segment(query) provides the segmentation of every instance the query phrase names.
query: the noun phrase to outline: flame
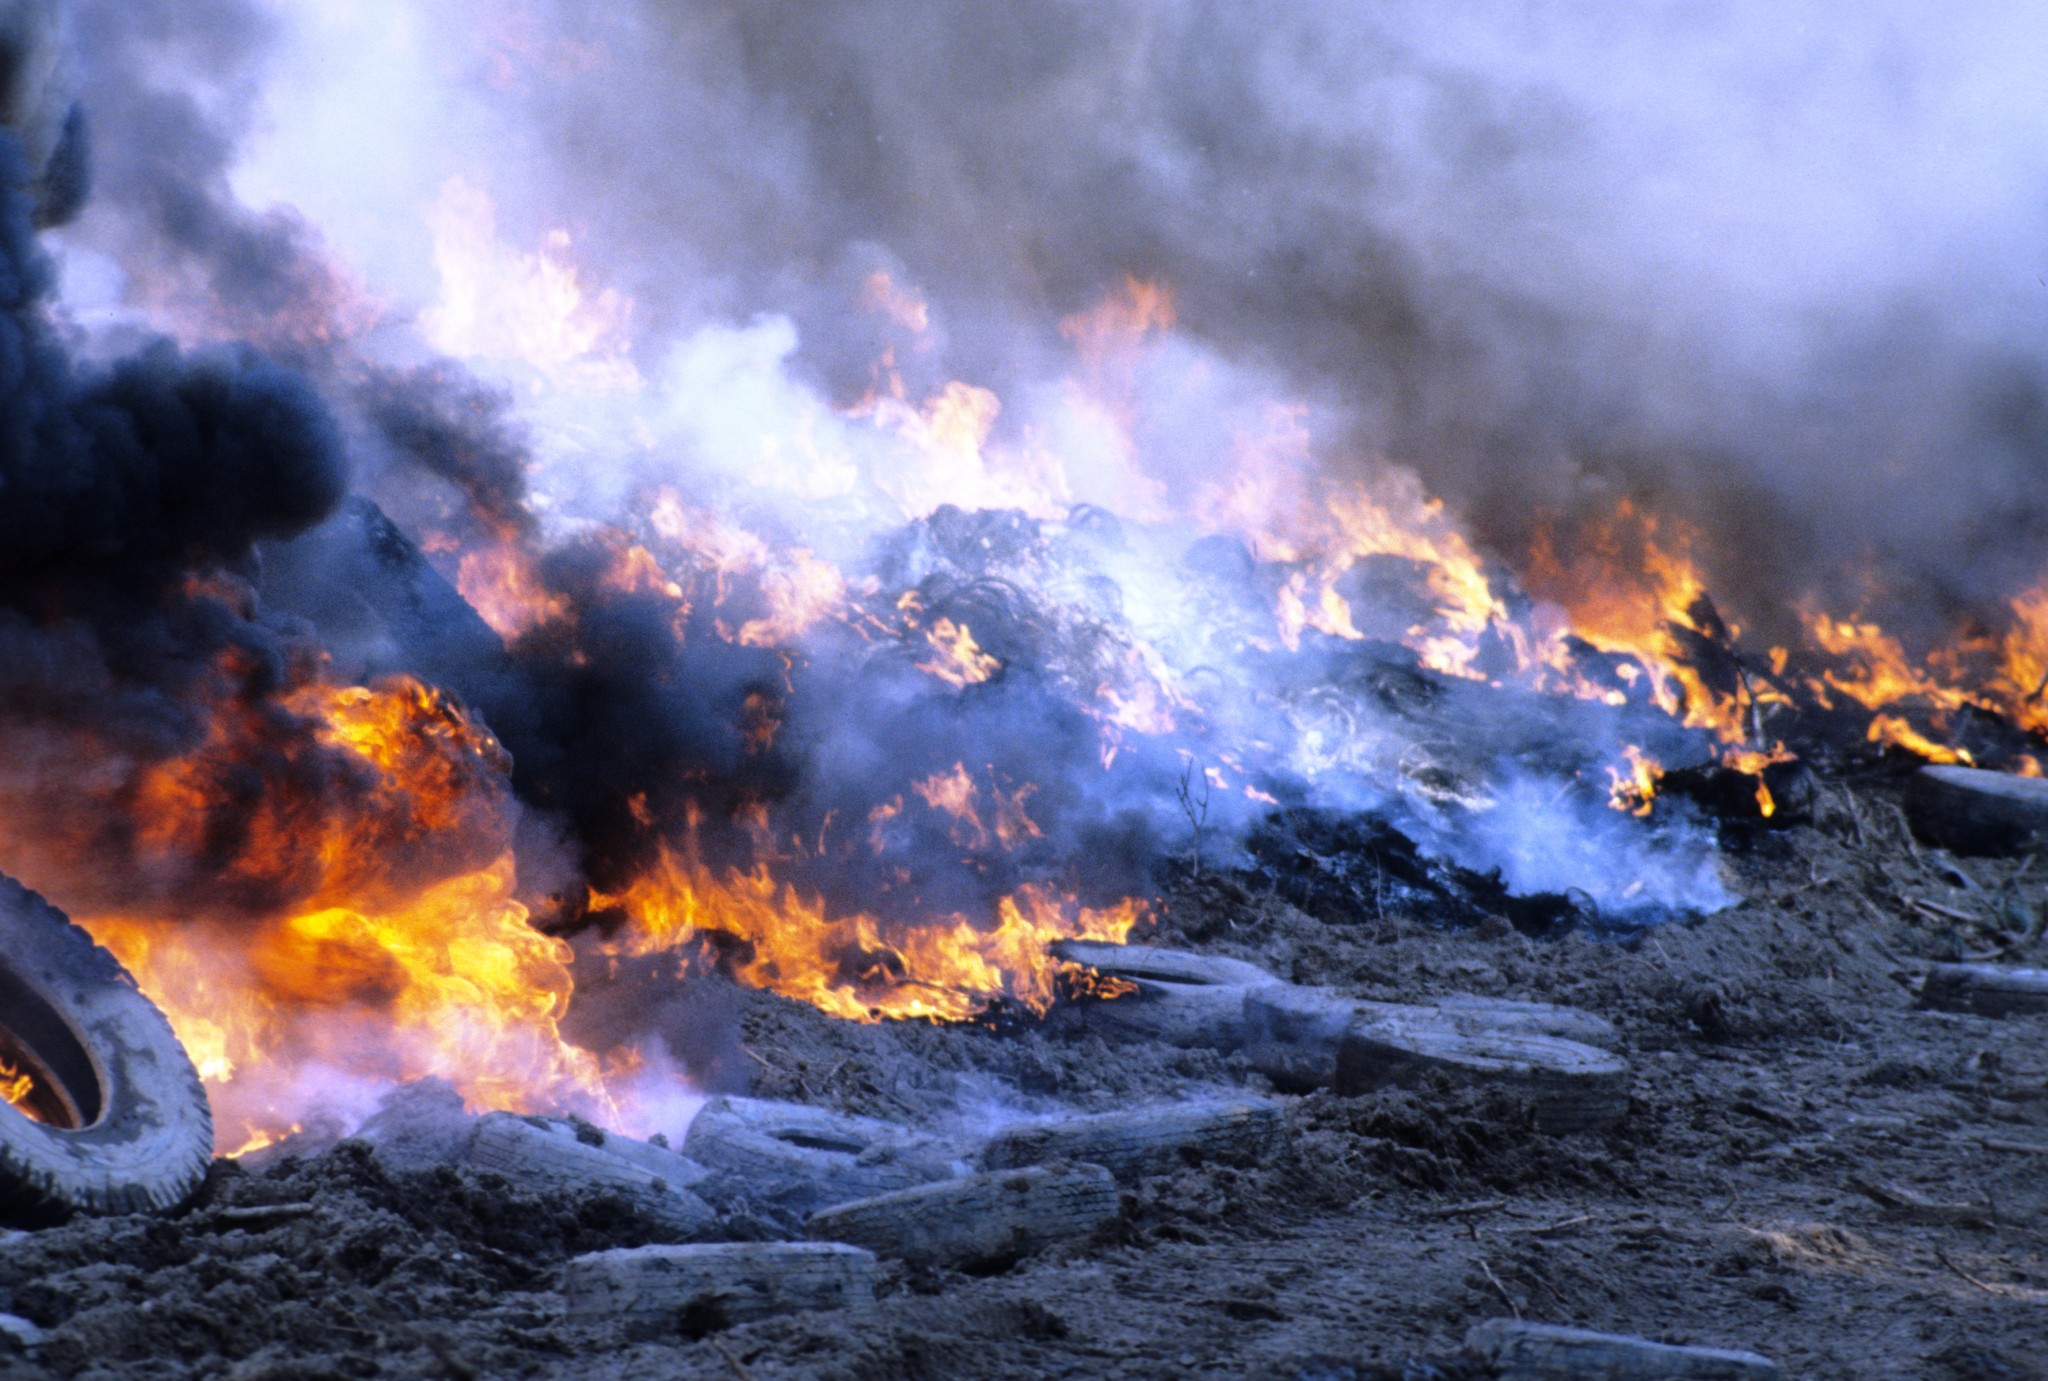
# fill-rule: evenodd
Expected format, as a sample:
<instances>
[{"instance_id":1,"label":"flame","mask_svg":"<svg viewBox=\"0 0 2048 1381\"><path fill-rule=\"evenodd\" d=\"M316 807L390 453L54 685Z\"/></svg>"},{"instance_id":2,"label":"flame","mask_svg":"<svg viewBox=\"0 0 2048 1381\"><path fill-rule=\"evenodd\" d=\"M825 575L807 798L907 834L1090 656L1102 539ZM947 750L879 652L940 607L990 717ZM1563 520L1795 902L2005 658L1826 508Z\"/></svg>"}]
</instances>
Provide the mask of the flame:
<instances>
[{"instance_id":1,"label":"flame","mask_svg":"<svg viewBox=\"0 0 2048 1381\"><path fill-rule=\"evenodd\" d=\"M2048 736L2048 581L2014 598L2010 603L2015 621L2002 640L2002 673L2006 702L2014 720L2037 735Z\"/></svg>"},{"instance_id":2,"label":"flame","mask_svg":"<svg viewBox=\"0 0 2048 1381\"><path fill-rule=\"evenodd\" d=\"M645 385L628 354L633 304L613 289L591 292L573 261L571 236L565 229L549 232L540 251L522 254L499 240L496 205L486 189L459 176L443 183L438 200L425 213L442 290L438 302L421 314L420 323L428 342L444 353L464 360L523 364L566 391L601 394L632 394Z\"/></svg>"},{"instance_id":3,"label":"flame","mask_svg":"<svg viewBox=\"0 0 2048 1381\"><path fill-rule=\"evenodd\" d=\"M1880 714L1873 717L1868 727L1867 738L1869 742L1896 746L1934 763L1973 765L1975 760L1969 751L1937 743L1916 729L1904 717L1894 714Z\"/></svg>"},{"instance_id":4,"label":"flame","mask_svg":"<svg viewBox=\"0 0 2048 1381\"><path fill-rule=\"evenodd\" d=\"M1723 766L1756 777L1755 796L1761 817L1771 819L1777 812L1777 803L1763 776L1766 769L1776 764L1795 761L1798 756L1780 741L1765 750L1734 748L1725 749L1721 756Z\"/></svg>"},{"instance_id":5,"label":"flame","mask_svg":"<svg viewBox=\"0 0 2048 1381\"><path fill-rule=\"evenodd\" d=\"M1064 318L1059 331L1076 349L1087 386L1097 397L1116 400L1120 414L1129 419L1140 348L1149 340L1171 332L1178 322L1172 290L1163 283L1127 274L1119 289L1107 295L1093 307Z\"/></svg>"},{"instance_id":6,"label":"flame","mask_svg":"<svg viewBox=\"0 0 2048 1381\"><path fill-rule=\"evenodd\" d=\"M690 849L662 845L658 864L617 894L592 893L592 908L622 910L633 919L620 944L628 954L645 955L679 949L700 936L717 935L741 942L731 968L740 981L809 1003L836 1017L868 1023L885 1018L957 1021L976 1016L997 999L1009 999L1039 1013L1050 1008L1060 979L1074 968L1050 956L1048 946L1057 939L1124 940L1143 915L1143 904L1129 900L1108 908L1082 907L1042 887L1026 886L998 901L992 926L954 915L894 929L868 914L830 916L823 902L775 879L765 864L715 875Z\"/></svg>"},{"instance_id":7,"label":"flame","mask_svg":"<svg viewBox=\"0 0 2048 1381\"><path fill-rule=\"evenodd\" d=\"M119 958L169 1018L214 1096L221 1147L252 1146L299 1120L313 1095L440 1075L475 1105L519 1109L581 1108L617 1118L596 1057L564 1041L557 1026L572 993L569 946L532 928L528 909L515 898L516 872L500 811L505 760L495 741L446 696L403 677L374 687L308 686L286 698L295 710L316 719L318 741L356 765L361 777L346 816L294 817L273 827L257 816L257 855L273 848L310 862L286 871L308 883L303 902L259 919L86 912L78 920ZM147 825L164 849L194 848L188 832L203 827L212 774L188 759L161 771L146 790ZM504 840L481 866L462 867L464 851L492 839ZM395 847L410 841L431 846L426 857L406 859Z\"/></svg>"},{"instance_id":8,"label":"flame","mask_svg":"<svg viewBox=\"0 0 2048 1381\"><path fill-rule=\"evenodd\" d=\"M1745 708L1784 701L1776 690L1747 682L1747 697L1710 688L1694 665L1679 638L1687 632L1711 644L1723 641L1705 621L1707 580L1690 553L1695 540L1690 530L1640 511L1630 500L1618 503L1613 519L1576 542L1566 556L1548 531L1540 534L1524 578L1531 592L1560 604L1567 611L1571 635L1601 651L1633 658L1646 674L1645 690L1658 707L1689 726L1706 730L1724 745L1743 746L1750 740L1752 726L1745 722ZM1563 677L1562 687L1583 694L1562 638L1554 638L1541 652L1542 659ZM1739 636L1739 626L1729 626L1729 639Z\"/></svg>"},{"instance_id":9,"label":"flame","mask_svg":"<svg viewBox=\"0 0 2048 1381\"><path fill-rule=\"evenodd\" d=\"M510 544L499 544L464 553L460 558L456 585L461 595L492 629L510 643L538 626L560 621L570 615L568 600L544 590L535 576L530 552Z\"/></svg>"},{"instance_id":10,"label":"flame","mask_svg":"<svg viewBox=\"0 0 2048 1381\"><path fill-rule=\"evenodd\" d=\"M860 300L861 307L879 313L895 324L920 337L931 330L931 316L928 306L921 293L913 287L897 285L887 272L877 270L864 280Z\"/></svg>"},{"instance_id":11,"label":"flame","mask_svg":"<svg viewBox=\"0 0 2048 1381\"><path fill-rule=\"evenodd\" d=\"M1259 572L1258 603L1228 635L1266 653L1328 639L1397 642L1439 674L1663 711L1711 741L1716 762L1755 777L1759 812L1778 810L1760 774L1793 754L1764 731L1764 715L1805 699L1867 709L1869 738L1939 761L1973 761L1939 740L1940 718L1980 704L2048 736L2048 582L2013 600L2005 632L1970 636L1916 663L1875 618L1805 611L1805 647L1774 649L1766 677L1739 655L1740 628L1715 612L1696 533L1631 503L1568 535L1548 532L1510 578L1411 472L1323 453L1309 406L1280 399L1240 410L1217 433L1224 474L1187 472L1152 420L1158 376L1184 349L1168 287L1133 277L1059 326L1074 355L1057 429L1036 434L991 389L957 378L913 398L892 345L877 362L870 394L845 411L818 406L784 434L758 438L763 487L927 518L943 507L1011 509L1066 529L1076 499L1117 495L1119 515L1173 536L1224 534L1242 542ZM222 1143L245 1153L305 1126L310 1093L441 1075L477 1106L581 1110L631 1130L617 1092L653 1068L632 1051L583 1051L560 1033L573 992L570 946L535 929L519 890L505 752L455 701L414 680L366 686L300 685L271 700L220 692L195 749L142 772L125 806L143 864L222 857L221 889L274 903L173 918L146 904L85 906L79 915L168 1013L216 1098ZM846 905L792 879L825 856L825 822L813 850L764 838L749 866L705 863L693 821L678 839L658 793L629 798L624 814L655 843L655 862L615 890L588 890L588 908L626 918L605 943L622 955L676 954L847 1019L967 1020L1002 1002L1042 1013L1080 974L1049 956L1054 939L1124 940L1146 911L1139 898L1094 908L1048 884L1008 885L982 908L903 917L874 897ZM990 681L1005 668L961 619L842 572L813 545L724 509L725 493L639 493L630 519L576 530L602 555L605 589L665 608L675 633L782 651L787 673L810 635L835 623L892 650L913 649L918 669L955 692ZM512 366L535 393L595 395L644 431L630 301L582 272L566 230L525 251L501 236L496 205L480 185L454 178L427 214L441 289L420 323L434 346L470 361ZM916 834L969 853L1031 849L1049 797L971 757L850 810L841 834L901 898L922 882L889 851ZM1087 651L1031 669L1094 716L1105 771L1131 737L1209 731L1197 689L1206 658L1103 619L1062 613ZM507 642L576 625L572 602L543 581L535 537L502 532L470 547L445 539L460 593ZM858 296L908 351L932 344L935 315L920 291L877 272ZM286 790L249 797L236 786L265 752L312 776L339 770L347 788L311 803ZM1609 771L1614 809L1651 815L1666 767L1635 745ZM786 709L771 689L746 693L739 736L749 756L774 746ZM1253 765L1228 760L1193 779L1250 802L1277 805ZM1333 719L1310 753L1336 762L1356 727ZM832 476L830 485L781 484L770 473ZM2020 753L2013 770L2041 772L2043 759Z\"/></svg>"},{"instance_id":12,"label":"flame","mask_svg":"<svg viewBox=\"0 0 2048 1381\"><path fill-rule=\"evenodd\" d=\"M220 1152L223 1159L238 1160L299 1135L305 1130L302 1124L294 1123L288 1127L272 1130L259 1131L251 1134L246 1141L230 1150Z\"/></svg>"},{"instance_id":13,"label":"flame","mask_svg":"<svg viewBox=\"0 0 2048 1381\"><path fill-rule=\"evenodd\" d=\"M762 572L759 589L771 612L742 624L736 641L757 648L787 646L819 623L845 610L848 594L845 579L836 567L816 557L808 549L797 547L788 554L787 565Z\"/></svg>"},{"instance_id":14,"label":"flame","mask_svg":"<svg viewBox=\"0 0 2048 1381\"><path fill-rule=\"evenodd\" d=\"M1033 448L998 444L995 434L1003 403L993 391L959 380L949 381L917 407L906 398L901 379L892 374L847 414L852 420L863 421L895 441L874 464L870 478L909 518L923 517L948 504L967 509L1017 509L1044 520L1062 517L1074 499L1059 458Z\"/></svg>"},{"instance_id":15,"label":"flame","mask_svg":"<svg viewBox=\"0 0 2048 1381\"><path fill-rule=\"evenodd\" d=\"M840 570L800 544L781 547L713 512L689 505L672 489L660 489L654 495L647 523L663 554L658 558L646 548L631 549L629 562L645 567L629 587L663 591L679 601L686 597L684 585L667 572L702 572L710 577L712 604L722 608L743 594L767 611L733 625L720 619L721 634L733 641L755 647L786 647L828 619L855 621L847 582Z\"/></svg>"},{"instance_id":16,"label":"flame","mask_svg":"<svg viewBox=\"0 0 2048 1381\"><path fill-rule=\"evenodd\" d=\"M1836 691L1869 709L1880 710L1907 699L1918 699L1939 710L1959 709L1969 698L1962 690L1940 684L1930 673L1912 666L1900 643L1873 621L1834 618L1820 613L1810 614L1807 628L1817 648L1843 663L1823 671L1814 690L1826 704L1828 690Z\"/></svg>"},{"instance_id":17,"label":"flame","mask_svg":"<svg viewBox=\"0 0 2048 1381\"><path fill-rule=\"evenodd\" d=\"M936 654L932 659L917 663L918 668L958 689L988 681L1001 669L1002 661L982 651L967 627L942 616L935 620L925 632L926 639Z\"/></svg>"},{"instance_id":18,"label":"flame","mask_svg":"<svg viewBox=\"0 0 2048 1381\"><path fill-rule=\"evenodd\" d=\"M1610 766L1607 770L1611 779L1610 804L1614 809L1638 816L1647 816L1653 811L1658 787L1664 772L1663 766L1634 745L1624 747L1626 771Z\"/></svg>"},{"instance_id":19,"label":"flame","mask_svg":"<svg viewBox=\"0 0 2048 1381\"><path fill-rule=\"evenodd\" d=\"M994 820L993 830L983 822L980 801L982 790L963 763L958 763L949 771L912 783L912 791L933 809L953 817L956 826L951 833L955 843L966 849L981 850L996 842L1007 849L1044 835L1028 813L1027 802L1037 789L1030 783L1007 793L994 784L994 767L989 768L991 782L987 793ZM884 816L878 825L891 816Z\"/></svg>"},{"instance_id":20,"label":"flame","mask_svg":"<svg viewBox=\"0 0 2048 1381\"><path fill-rule=\"evenodd\" d=\"M29 1103L37 1086L32 1076L16 1067L4 1059L0 1059L0 1100L4 1100L7 1105L33 1119L38 1117Z\"/></svg>"}]
</instances>

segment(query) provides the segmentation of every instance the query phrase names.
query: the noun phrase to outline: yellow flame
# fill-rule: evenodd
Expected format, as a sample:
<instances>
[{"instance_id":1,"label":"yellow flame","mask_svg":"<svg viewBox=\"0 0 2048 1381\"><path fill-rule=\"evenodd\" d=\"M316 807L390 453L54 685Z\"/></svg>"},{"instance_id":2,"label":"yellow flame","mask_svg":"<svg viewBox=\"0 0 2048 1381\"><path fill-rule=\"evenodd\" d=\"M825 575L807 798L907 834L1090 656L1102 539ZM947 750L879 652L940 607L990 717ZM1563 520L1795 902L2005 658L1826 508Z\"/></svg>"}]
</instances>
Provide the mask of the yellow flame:
<instances>
[{"instance_id":1,"label":"yellow flame","mask_svg":"<svg viewBox=\"0 0 2048 1381\"><path fill-rule=\"evenodd\" d=\"M172 924L154 915L84 914L79 921L120 959L171 1021L215 1098L220 1146L244 1145L297 1119L308 1085L333 1077L386 1084L436 1075L447 1079L474 1105L519 1109L588 1108L593 1114L610 1110L598 1060L562 1039L558 1024L572 994L566 943L538 932L516 896L515 863L507 847L481 867L463 868L458 849L436 875L410 882L393 872L378 833L335 820L326 832L277 839L279 850L318 854L325 881L308 903L255 922L194 916ZM367 820L394 821L436 849L474 843L506 828L478 792L502 791L503 751L441 693L404 678L375 687L309 687L288 698L301 712L317 716L322 740L353 755L367 772L356 799Z\"/></svg>"},{"instance_id":2,"label":"yellow flame","mask_svg":"<svg viewBox=\"0 0 2048 1381\"><path fill-rule=\"evenodd\" d=\"M988 681L1001 669L1002 661L982 650L967 627L942 616L935 620L925 632L926 639L937 655L916 665L919 669L959 689Z\"/></svg>"},{"instance_id":3,"label":"yellow flame","mask_svg":"<svg viewBox=\"0 0 2048 1381\"><path fill-rule=\"evenodd\" d=\"M0 1100L31 1118L36 1116L29 1103L36 1087L34 1077L0 1058Z\"/></svg>"},{"instance_id":4,"label":"yellow flame","mask_svg":"<svg viewBox=\"0 0 2048 1381\"><path fill-rule=\"evenodd\" d=\"M1048 945L1059 938L1122 941L1142 916L1141 904L1129 900L1109 909L1081 907L1030 885L999 901L993 926L980 926L962 916L932 918L914 926L891 929L870 915L829 916L822 902L776 880L766 866L716 875L692 855L663 846L658 864L617 895L592 894L593 907L622 909L633 919L621 942L626 952L641 955L671 950L700 935L721 934L745 943L733 969L740 980L808 1003L834 1016L864 1022L888 1018L957 1021L974 1016L1000 997L1041 1012L1051 1005L1059 976L1071 967L1049 956Z\"/></svg>"},{"instance_id":5,"label":"yellow flame","mask_svg":"<svg viewBox=\"0 0 2048 1381\"><path fill-rule=\"evenodd\" d=\"M499 238L495 203L483 187L457 176L447 181L426 217L442 287L438 302L420 315L421 328L430 344L449 355L468 360L518 363L534 369L564 391L603 394L639 392L644 383L628 355L632 302L610 288L592 293L573 260L567 231L551 231L539 252L525 253L507 246Z\"/></svg>"}]
</instances>

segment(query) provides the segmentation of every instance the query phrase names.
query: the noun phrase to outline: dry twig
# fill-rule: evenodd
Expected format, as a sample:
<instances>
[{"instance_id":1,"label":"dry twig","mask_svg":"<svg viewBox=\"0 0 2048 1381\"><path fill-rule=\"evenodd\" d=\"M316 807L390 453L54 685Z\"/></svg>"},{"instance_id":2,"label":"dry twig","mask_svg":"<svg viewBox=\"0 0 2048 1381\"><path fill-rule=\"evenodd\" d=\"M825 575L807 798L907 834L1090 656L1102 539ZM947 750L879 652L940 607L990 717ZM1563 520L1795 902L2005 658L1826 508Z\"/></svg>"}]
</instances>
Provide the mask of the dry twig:
<instances>
[{"instance_id":1,"label":"dry twig","mask_svg":"<svg viewBox=\"0 0 2048 1381\"><path fill-rule=\"evenodd\" d=\"M1948 919L1967 924L1978 925L1983 924L1983 918L1965 913L1949 907L1914 896L1901 895L1900 900L1906 905L1938 919Z\"/></svg>"},{"instance_id":2,"label":"dry twig","mask_svg":"<svg viewBox=\"0 0 2048 1381\"><path fill-rule=\"evenodd\" d=\"M1486 1279L1509 1307L1514 1318L1519 1321L1522 1317L1520 1307L1495 1274L1484 1257L1480 1256L1475 1259Z\"/></svg>"},{"instance_id":3,"label":"dry twig","mask_svg":"<svg viewBox=\"0 0 2048 1381\"><path fill-rule=\"evenodd\" d=\"M752 1381L752 1374L743 1364L727 1347L723 1341L714 1338L711 1340L714 1348L726 1362L740 1381Z\"/></svg>"},{"instance_id":4,"label":"dry twig","mask_svg":"<svg viewBox=\"0 0 2048 1381\"><path fill-rule=\"evenodd\" d=\"M1955 1263L1940 1247L1936 1246L1933 1250L1936 1257L1945 1267L1967 1283L1983 1291L1996 1295L2005 1293L1998 1288L1974 1276Z\"/></svg>"},{"instance_id":5,"label":"dry twig","mask_svg":"<svg viewBox=\"0 0 2048 1381\"><path fill-rule=\"evenodd\" d=\"M1601 1214L1582 1214L1544 1225L1532 1227L1511 1229L1508 1231L1534 1236L1545 1236L1564 1231L1571 1228L1599 1221Z\"/></svg>"}]
</instances>

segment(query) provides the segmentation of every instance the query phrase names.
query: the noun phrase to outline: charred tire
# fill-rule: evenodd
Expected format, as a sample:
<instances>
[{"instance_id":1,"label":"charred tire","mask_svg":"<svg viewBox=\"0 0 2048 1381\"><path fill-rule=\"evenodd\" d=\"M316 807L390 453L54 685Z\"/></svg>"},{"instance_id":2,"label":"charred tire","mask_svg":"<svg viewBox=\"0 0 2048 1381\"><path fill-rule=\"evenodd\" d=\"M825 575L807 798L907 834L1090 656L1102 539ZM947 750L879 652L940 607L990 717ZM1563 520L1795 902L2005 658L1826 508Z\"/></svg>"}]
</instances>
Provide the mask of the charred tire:
<instances>
[{"instance_id":1,"label":"charred tire","mask_svg":"<svg viewBox=\"0 0 2048 1381\"><path fill-rule=\"evenodd\" d=\"M807 1311L846 1310L865 1317L875 1311L877 1263L874 1253L838 1243L770 1242L645 1247L604 1251L571 1259L565 1270L563 1286L568 1316L577 1322L614 1321L658 1327L684 1324L687 1332L705 1331L779 1315Z\"/></svg>"},{"instance_id":2,"label":"charred tire","mask_svg":"<svg viewBox=\"0 0 2048 1381\"><path fill-rule=\"evenodd\" d=\"M684 1140L683 1153L728 1180L717 1188L805 1213L830 1205L951 1178L961 1172L946 1148L879 1120L840 1115L806 1105L722 1096L708 1102L693 1121Z\"/></svg>"},{"instance_id":3,"label":"charred tire","mask_svg":"<svg viewBox=\"0 0 2048 1381\"><path fill-rule=\"evenodd\" d=\"M1280 1106L1265 1099L1204 1100L1019 1124L997 1134L982 1149L979 1160L983 1170L1012 1169L1061 1161L1102 1165L1121 1183L1172 1171L1197 1161L1216 1160L1257 1163L1277 1151L1286 1137Z\"/></svg>"},{"instance_id":4,"label":"charred tire","mask_svg":"<svg viewBox=\"0 0 2048 1381\"><path fill-rule=\"evenodd\" d=\"M1925 1008L1993 1017L2048 1014L2048 970L2003 968L1987 964L1935 964L1928 971L1920 995L1920 1004Z\"/></svg>"},{"instance_id":5,"label":"charred tire","mask_svg":"<svg viewBox=\"0 0 2048 1381\"><path fill-rule=\"evenodd\" d=\"M1942 765L1921 768L1908 783L1905 806L1912 829L1928 842L1961 853L1987 855L2016 854L2040 847L2048 838L2048 781L1965 767Z\"/></svg>"},{"instance_id":6,"label":"charred tire","mask_svg":"<svg viewBox=\"0 0 2048 1381\"><path fill-rule=\"evenodd\" d=\"M716 1226L716 1212L688 1188L627 1159L579 1139L574 1129L564 1124L501 1112L484 1115L477 1123L467 1153L467 1163L531 1192L606 1194L623 1202L641 1217L679 1241L698 1237ZM697 1168L677 1157L679 1175L698 1175Z\"/></svg>"},{"instance_id":7,"label":"charred tire","mask_svg":"<svg viewBox=\"0 0 2048 1381\"><path fill-rule=\"evenodd\" d=\"M1471 1087L1495 1087L1520 1095L1531 1104L1538 1129L1552 1136L1601 1128L1620 1120L1628 1108L1630 1078L1626 1062L1608 1051L1555 1037L1512 1032L1472 1032L1434 1010L1413 1016L1389 1016L1357 1023L1347 1030L1337 1050L1333 1086L1340 1095L1351 1096L1394 1086L1410 1086L1433 1073Z\"/></svg>"},{"instance_id":8,"label":"charred tire","mask_svg":"<svg viewBox=\"0 0 2048 1381\"><path fill-rule=\"evenodd\" d=\"M9 879L0 878L0 1058L33 1082L22 1107L0 1104L0 1216L22 1220L73 1211L101 1214L166 1209L184 1202L198 1187L212 1158L212 1114L195 1068L162 1013L142 994L116 959L43 899Z\"/></svg>"},{"instance_id":9,"label":"charred tire","mask_svg":"<svg viewBox=\"0 0 2048 1381\"><path fill-rule=\"evenodd\" d=\"M1108 1169L1088 1164L1063 1164L983 1173L833 1206L810 1216L806 1229L810 1239L851 1244L888 1258L974 1270L998 1270L1051 1244L1086 1238L1118 1215L1121 1199Z\"/></svg>"},{"instance_id":10,"label":"charred tire","mask_svg":"<svg viewBox=\"0 0 2048 1381\"><path fill-rule=\"evenodd\" d=\"M1167 949L1096 942L1058 941L1050 947L1054 956L1135 985L1136 992L1113 1000L1080 1002L1056 1008L1056 1020L1064 1026L1120 1039L1149 1039L1184 1048L1210 1048L1228 1053L1243 1044L1245 1038L1244 993L1281 982L1275 976L1245 961Z\"/></svg>"}]
</instances>

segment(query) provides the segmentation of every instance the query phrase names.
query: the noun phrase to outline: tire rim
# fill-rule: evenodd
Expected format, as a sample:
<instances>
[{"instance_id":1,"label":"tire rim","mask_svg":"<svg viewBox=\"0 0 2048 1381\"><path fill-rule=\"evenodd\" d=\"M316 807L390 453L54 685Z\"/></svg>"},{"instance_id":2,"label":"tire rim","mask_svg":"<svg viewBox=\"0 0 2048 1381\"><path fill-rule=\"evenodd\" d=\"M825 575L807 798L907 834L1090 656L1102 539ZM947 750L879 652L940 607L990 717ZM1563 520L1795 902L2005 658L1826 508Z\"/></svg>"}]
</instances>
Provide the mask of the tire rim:
<instances>
[{"instance_id":1,"label":"tire rim","mask_svg":"<svg viewBox=\"0 0 2048 1381\"><path fill-rule=\"evenodd\" d=\"M18 1104L9 1104L10 1110L58 1131L82 1131L99 1122L106 1101L98 1066L71 1026L48 1002L6 968L0 965L0 1064L30 1078L31 1088Z\"/></svg>"}]
</instances>

